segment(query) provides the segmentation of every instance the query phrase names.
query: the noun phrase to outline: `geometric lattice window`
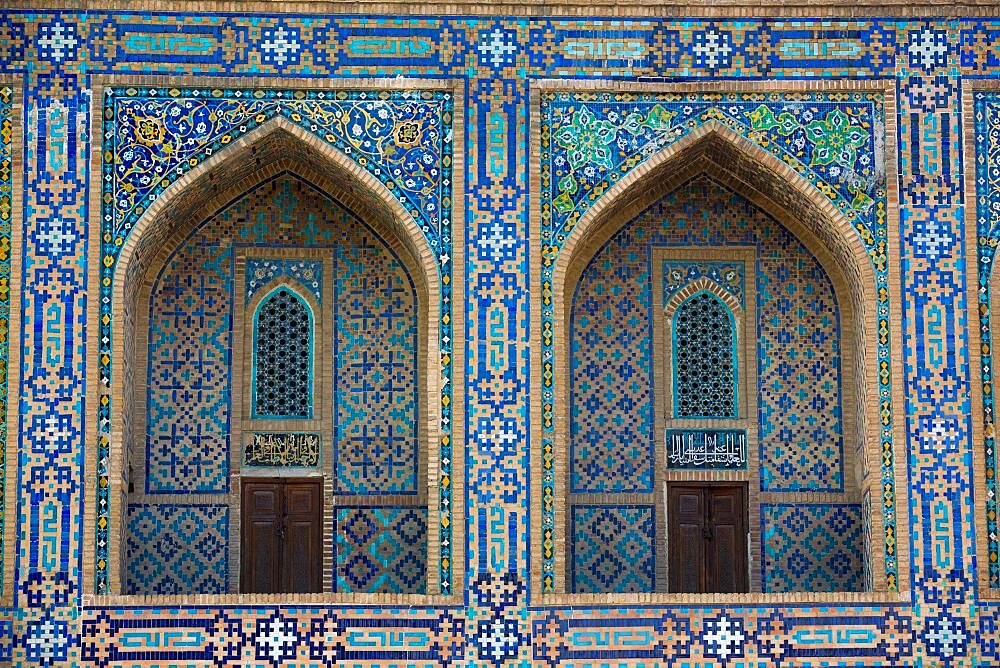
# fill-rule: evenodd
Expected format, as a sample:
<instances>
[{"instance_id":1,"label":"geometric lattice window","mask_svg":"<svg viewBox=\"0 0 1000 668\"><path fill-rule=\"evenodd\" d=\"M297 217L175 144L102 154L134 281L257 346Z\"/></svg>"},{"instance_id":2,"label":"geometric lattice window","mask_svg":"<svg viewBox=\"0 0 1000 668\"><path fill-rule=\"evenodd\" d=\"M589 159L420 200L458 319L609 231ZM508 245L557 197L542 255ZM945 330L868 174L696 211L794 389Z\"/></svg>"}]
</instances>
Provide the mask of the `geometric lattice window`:
<instances>
[{"instance_id":1,"label":"geometric lattice window","mask_svg":"<svg viewBox=\"0 0 1000 668\"><path fill-rule=\"evenodd\" d=\"M261 303L254 320L254 397L253 412L255 418L310 418L312 414L312 317L309 309L299 297L286 288L280 288Z\"/></svg>"},{"instance_id":2,"label":"geometric lattice window","mask_svg":"<svg viewBox=\"0 0 1000 668\"><path fill-rule=\"evenodd\" d=\"M674 418L737 418L736 337L733 316L728 307L708 292L699 292L681 305L674 315L673 330L673 356Z\"/></svg>"}]
</instances>

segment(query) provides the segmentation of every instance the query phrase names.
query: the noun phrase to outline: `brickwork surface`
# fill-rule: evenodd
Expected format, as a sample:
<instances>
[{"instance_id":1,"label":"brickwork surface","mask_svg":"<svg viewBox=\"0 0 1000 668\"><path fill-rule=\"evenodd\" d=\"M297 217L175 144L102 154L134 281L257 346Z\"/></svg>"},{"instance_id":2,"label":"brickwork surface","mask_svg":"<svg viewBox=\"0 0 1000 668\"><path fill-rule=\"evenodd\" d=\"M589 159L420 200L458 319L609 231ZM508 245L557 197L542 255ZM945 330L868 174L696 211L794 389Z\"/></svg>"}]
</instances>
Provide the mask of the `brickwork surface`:
<instances>
[{"instance_id":1,"label":"brickwork surface","mask_svg":"<svg viewBox=\"0 0 1000 668\"><path fill-rule=\"evenodd\" d=\"M998 288L991 271L998 236L1000 24L971 7L967 18L890 18L908 13L887 3L882 18L854 18L875 9L852 4L836 21L819 9L800 7L787 19L724 17L675 19L637 7L635 21L594 18L600 7L566 18L516 18L523 10L463 17L461 7L438 16L312 14L310 2L246 13L240 5L145 4L136 11L0 11L0 351L4 425L0 664L101 666L482 665L872 665L975 666L1000 664L1000 573L998 569L992 347ZM212 593L221 581L182 552L134 566L197 578L206 596L131 594L118 577L127 526L136 555L148 526L168 521L214 550L228 526L204 492L225 485L225 472L204 467L191 510L164 509L151 525L145 505L125 503L124 419L143 402L122 392L128 380L120 358L138 343L123 336L137 316L115 302L142 282L121 259L156 254L164 219L207 216L277 171L285 159L363 218L384 220L423 274L428 305L426 365L427 456L418 511L344 508L337 520L382 526L410 547L377 593L258 598ZM628 554L659 529L653 505L632 501L598 511L570 507L565 287L620 223L703 171L805 241L855 320L841 325L841 373L854 379L858 409L844 414L843 480L860 479L860 498L835 501L836 469L768 461L769 485L802 485L792 507L765 497L752 521L774 536L761 566L767 590L737 596L571 593L573 559L588 560L572 533L586 524L627 522L615 554ZM810 525L837 533L824 563L798 557ZM640 556L622 590L647 589L657 570ZM780 593L822 585L834 573L851 573L842 593ZM382 546L360 537L340 552L383 560ZM170 463L159 459L152 480L171 484ZM387 473L377 483L399 491L411 482ZM427 549L426 573L410 553Z\"/></svg>"}]
</instances>

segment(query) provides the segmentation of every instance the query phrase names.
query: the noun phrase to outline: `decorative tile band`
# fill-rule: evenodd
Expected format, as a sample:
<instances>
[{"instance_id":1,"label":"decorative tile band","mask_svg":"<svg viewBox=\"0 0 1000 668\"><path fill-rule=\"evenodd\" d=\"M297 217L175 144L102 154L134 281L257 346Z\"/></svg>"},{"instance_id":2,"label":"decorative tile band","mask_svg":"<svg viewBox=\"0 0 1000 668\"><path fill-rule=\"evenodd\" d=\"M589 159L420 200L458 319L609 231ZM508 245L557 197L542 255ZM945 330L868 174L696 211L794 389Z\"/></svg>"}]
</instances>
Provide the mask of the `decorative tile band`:
<instances>
[{"instance_id":1,"label":"decorative tile band","mask_svg":"<svg viewBox=\"0 0 1000 668\"><path fill-rule=\"evenodd\" d=\"M8 404L7 406L8 387L10 327L11 247L13 204L13 89L7 86L0 86L0 576L4 576L9 565L4 562L9 536L5 535L6 499L3 491L10 482L6 463ZM0 577L0 596L7 593L4 588L7 577Z\"/></svg>"},{"instance_id":2,"label":"decorative tile band","mask_svg":"<svg viewBox=\"0 0 1000 668\"><path fill-rule=\"evenodd\" d=\"M984 430L984 440L986 497L981 503L985 505L977 510L983 511L986 519L986 534L982 537L987 543L988 585L994 589L1000 589L1000 538L998 534L998 518L997 445L994 385L995 369L993 343L994 339L992 317L993 300L997 298L991 289L1000 235L1000 137L1000 94L993 92L976 92L974 102L976 135L978 274L979 325L982 339L979 359L981 364Z\"/></svg>"}]
</instances>

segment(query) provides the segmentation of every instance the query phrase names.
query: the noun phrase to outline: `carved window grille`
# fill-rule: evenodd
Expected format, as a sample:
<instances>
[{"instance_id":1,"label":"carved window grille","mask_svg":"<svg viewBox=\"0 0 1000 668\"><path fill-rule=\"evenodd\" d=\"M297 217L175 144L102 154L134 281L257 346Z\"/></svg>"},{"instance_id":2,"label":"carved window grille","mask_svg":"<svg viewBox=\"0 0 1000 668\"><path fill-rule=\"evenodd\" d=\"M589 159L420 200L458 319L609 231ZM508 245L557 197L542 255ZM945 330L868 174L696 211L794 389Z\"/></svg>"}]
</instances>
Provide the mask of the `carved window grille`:
<instances>
[{"instance_id":1,"label":"carved window grille","mask_svg":"<svg viewBox=\"0 0 1000 668\"><path fill-rule=\"evenodd\" d=\"M256 418L312 418L312 382L313 319L309 307L288 288L280 288L261 302L254 319L254 398L253 413Z\"/></svg>"},{"instance_id":2,"label":"carved window grille","mask_svg":"<svg viewBox=\"0 0 1000 668\"><path fill-rule=\"evenodd\" d=\"M679 307L674 316L673 329L674 353L673 368L673 385L675 389L674 418L738 418L737 388L736 330L733 315L727 306L708 292L699 292Z\"/></svg>"}]
</instances>

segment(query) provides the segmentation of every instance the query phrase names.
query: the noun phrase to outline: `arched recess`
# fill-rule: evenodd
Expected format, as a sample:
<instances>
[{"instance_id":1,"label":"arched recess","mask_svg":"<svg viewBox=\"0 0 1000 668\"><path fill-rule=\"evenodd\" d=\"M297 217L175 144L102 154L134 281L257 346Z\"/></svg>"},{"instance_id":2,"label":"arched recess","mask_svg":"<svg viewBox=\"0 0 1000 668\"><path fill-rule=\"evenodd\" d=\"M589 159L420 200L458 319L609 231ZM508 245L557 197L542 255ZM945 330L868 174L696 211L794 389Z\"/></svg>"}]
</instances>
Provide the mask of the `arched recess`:
<instances>
[{"instance_id":1,"label":"arched recess","mask_svg":"<svg viewBox=\"0 0 1000 668\"><path fill-rule=\"evenodd\" d=\"M898 580L886 576L886 559L896 563L899 583L909 582L907 563L886 552L886 544L899 545L906 543L895 531L907 528L906 504L897 505L892 488L883 487L882 435L891 429L882 425L879 383L878 287L871 257L851 223L819 189L770 153L716 121L709 121L650 157L610 187L578 220L553 261L552 274L553 428L553 464L550 479L555 480L552 525L556 533L551 592L567 593L569 536L559 535L567 531L569 400L569 328L573 292L586 265L625 223L693 176L704 173L749 200L796 236L818 260L832 281L844 320L841 331L851 338L841 357L847 400L854 403L853 410L845 404L844 417L845 442L856 445L856 471L845 470L845 478L855 473L863 496L871 498L871 551L864 569L874 591L885 591ZM533 582L545 593L543 557L533 569ZM536 464L536 493L544 500L543 480L548 478ZM532 414L537 431L542 432L542 407L536 403ZM882 509L884 501L895 523L887 535ZM893 460L896 466L904 460L895 437ZM899 406L898 382L892 387L892 401ZM542 374L542 365L536 357L535 378ZM535 525L540 536L544 534L540 518Z\"/></svg>"},{"instance_id":2,"label":"arched recess","mask_svg":"<svg viewBox=\"0 0 1000 668\"><path fill-rule=\"evenodd\" d=\"M286 171L328 194L387 241L410 273L419 296L421 433L420 450L425 462L423 479L417 482L427 488L427 594L442 593L438 566L440 533L438 448L441 444L441 269L418 224L388 189L336 148L279 116L241 137L176 180L146 210L122 245L114 270L111 308L113 380L101 397L112 404L108 461L99 463L107 467L109 484L107 588L100 594L121 592L124 498L126 491L127 453L122 444L133 441L131 414L142 410L141 399L128 390L136 380L136 367L145 363L141 342L136 341L136 303L149 289L157 268L161 267L175 247L203 221L258 184ZM453 299L460 300L461 281L451 276ZM89 536L88 554L96 555L95 536ZM454 565L464 561L453 551ZM454 519L448 524L461 527L462 523ZM119 360L135 360L137 364L124 364Z\"/></svg>"}]
</instances>

